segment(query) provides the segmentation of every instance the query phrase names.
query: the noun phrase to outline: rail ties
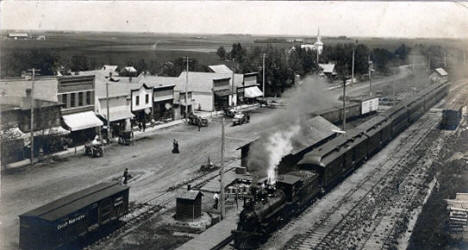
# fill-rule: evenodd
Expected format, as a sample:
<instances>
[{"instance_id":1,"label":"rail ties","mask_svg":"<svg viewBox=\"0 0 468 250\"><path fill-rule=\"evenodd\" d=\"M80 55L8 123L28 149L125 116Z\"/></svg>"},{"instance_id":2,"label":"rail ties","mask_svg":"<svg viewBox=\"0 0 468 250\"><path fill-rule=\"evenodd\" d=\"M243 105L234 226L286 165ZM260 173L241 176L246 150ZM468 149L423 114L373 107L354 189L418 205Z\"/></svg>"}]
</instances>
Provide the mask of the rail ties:
<instances>
[{"instance_id":1,"label":"rail ties","mask_svg":"<svg viewBox=\"0 0 468 250\"><path fill-rule=\"evenodd\" d=\"M397 148L397 151L391 154L385 163L380 164L352 189L344 195L337 205L332 207L331 209L319 223L314 224L311 228L290 243L285 249L329 249L338 244L337 240L341 234L340 230L348 231L352 229L353 225L348 224L346 219L361 209L366 204L365 199L368 195L382 192L389 175L401 174L408 175L405 179L409 177L410 169L405 168L407 162L414 159L405 156L410 154L415 146L419 145L436 124L428 115L420 120L421 122L418 127L410 130L408 137L402 138L400 142L403 146ZM382 242L370 243L365 238L363 243L378 249L383 247ZM376 227L373 227L365 233L369 236L375 231ZM382 220L384 216L377 219ZM421 160L418 157L416 161ZM400 203L405 202L402 199Z\"/></svg>"}]
</instances>

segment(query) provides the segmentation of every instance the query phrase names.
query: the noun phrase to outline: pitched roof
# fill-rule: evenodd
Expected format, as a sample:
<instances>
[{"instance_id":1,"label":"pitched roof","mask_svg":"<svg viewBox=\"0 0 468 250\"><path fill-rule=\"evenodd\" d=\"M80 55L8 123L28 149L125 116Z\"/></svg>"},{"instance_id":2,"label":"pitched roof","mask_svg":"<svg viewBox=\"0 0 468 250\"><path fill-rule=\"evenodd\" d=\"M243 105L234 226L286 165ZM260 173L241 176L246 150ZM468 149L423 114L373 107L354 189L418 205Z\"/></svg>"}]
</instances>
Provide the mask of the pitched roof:
<instances>
[{"instance_id":1,"label":"pitched roof","mask_svg":"<svg viewBox=\"0 0 468 250\"><path fill-rule=\"evenodd\" d=\"M311 119L307 120L303 125L302 136L295 138L292 143L293 149L291 152L292 154L296 154L309 147L314 145L323 140L335 134L339 128L334 125L324 118L320 116L316 116Z\"/></svg>"},{"instance_id":2,"label":"pitched roof","mask_svg":"<svg viewBox=\"0 0 468 250\"><path fill-rule=\"evenodd\" d=\"M102 69L108 71L114 71L115 73L116 69L117 71L118 65L103 65Z\"/></svg>"},{"instance_id":3,"label":"pitched roof","mask_svg":"<svg viewBox=\"0 0 468 250\"><path fill-rule=\"evenodd\" d=\"M179 81L179 77L165 77L161 76L145 75L140 75L138 81L140 83L144 83L148 86L154 87L155 88L164 87L175 86L177 81Z\"/></svg>"},{"instance_id":4,"label":"pitched roof","mask_svg":"<svg viewBox=\"0 0 468 250\"><path fill-rule=\"evenodd\" d=\"M123 68L122 71L133 72L137 72L137 70L132 66L127 66Z\"/></svg>"},{"instance_id":5,"label":"pitched roof","mask_svg":"<svg viewBox=\"0 0 468 250\"><path fill-rule=\"evenodd\" d=\"M185 190L177 195L177 199L195 200L198 196L203 194L199 191L197 190L188 190L190 191Z\"/></svg>"},{"instance_id":6,"label":"pitched roof","mask_svg":"<svg viewBox=\"0 0 468 250\"><path fill-rule=\"evenodd\" d=\"M446 76L449 74L442 68L436 68L435 71L436 72L441 76Z\"/></svg>"},{"instance_id":7,"label":"pitched roof","mask_svg":"<svg viewBox=\"0 0 468 250\"><path fill-rule=\"evenodd\" d=\"M323 71L325 73L332 73L334 72L335 64L330 64L330 63L328 64L319 64L319 66Z\"/></svg>"},{"instance_id":8,"label":"pitched roof","mask_svg":"<svg viewBox=\"0 0 468 250\"><path fill-rule=\"evenodd\" d=\"M208 66L213 72L218 73L227 73L232 74L233 71L230 68L223 64L219 64L221 65L212 65Z\"/></svg>"},{"instance_id":9,"label":"pitched roof","mask_svg":"<svg viewBox=\"0 0 468 250\"><path fill-rule=\"evenodd\" d=\"M56 77L39 77L35 79L34 97L34 98L48 101L57 102L58 85L58 81ZM32 88L32 80L28 80L20 78L16 78L12 79L0 79L0 96L7 96L26 97L26 90Z\"/></svg>"}]
</instances>

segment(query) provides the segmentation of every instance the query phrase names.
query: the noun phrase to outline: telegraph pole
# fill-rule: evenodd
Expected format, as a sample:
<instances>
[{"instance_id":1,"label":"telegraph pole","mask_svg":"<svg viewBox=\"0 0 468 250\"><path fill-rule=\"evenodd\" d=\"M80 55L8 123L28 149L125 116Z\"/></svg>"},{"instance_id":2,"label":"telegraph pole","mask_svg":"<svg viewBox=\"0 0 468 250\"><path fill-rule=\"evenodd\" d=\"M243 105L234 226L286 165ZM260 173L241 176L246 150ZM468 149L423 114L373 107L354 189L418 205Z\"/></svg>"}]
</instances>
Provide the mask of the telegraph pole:
<instances>
[{"instance_id":1,"label":"telegraph pole","mask_svg":"<svg viewBox=\"0 0 468 250\"><path fill-rule=\"evenodd\" d=\"M34 156L34 95L35 79L36 69L34 68L32 68L32 79L31 94L30 98L31 104L31 110L30 117L31 115L30 124L30 139L31 143L30 158L30 162L31 166L33 166Z\"/></svg>"},{"instance_id":2,"label":"telegraph pole","mask_svg":"<svg viewBox=\"0 0 468 250\"><path fill-rule=\"evenodd\" d=\"M107 137L108 143L110 143L111 135L110 117L109 102L109 82L111 75L112 77L112 72L110 72L109 75L109 80L106 81L106 97L107 115Z\"/></svg>"},{"instance_id":3,"label":"telegraph pole","mask_svg":"<svg viewBox=\"0 0 468 250\"><path fill-rule=\"evenodd\" d=\"M225 215L225 208L224 189L224 183L223 179L224 175L224 118L225 120L224 116L222 119L221 134L221 159L220 178L220 201L221 215L221 219L224 219Z\"/></svg>"},{"instance_id":4,"label":"telegraph pole","mask_svg":"<svg viewBox=\"0 0 468 250\"><path fill-rule=\"evenodd\" d=\"M234 81L235 75L234 67L233 66L232 75L232 98L231 102L233 106L235 106L234 104L234 100L235 86L234 87L235 83Z\"/></svg>"},{"instance_id":5,"label":"telegraph pole","mask_svg":"<svg viewBox=\"0 0 468 250\"><path fill-rule=\"evenodd\" d=\"M263 90L262 88L263 92L263 98L265 98L265 58L266 54L264 52L263 54L263 68L262 66L263 72Z\"/></svg>"},{"instance_id":6,"label":"telegraph pole","mask_svg":"<svg viewBox=\"0 0 468 250\"><path fill-rule=\"evenodd\" d=\"M347 77L343 76L343 125L342 123L343 129L341 130L345 131L346 129L346 78Z\"/></svg>"},{"instance_id":7,"label":"telegraph pole","mask_svg":"<svg viewBox=\"0 0 468 250\"><path fill-rule=\"evenodd\" d=\"M189 66L189 59L187 55L186 57L186 76L185 93L185 116L187 122L188 120L188 82Z\"/></svg>"},{"instance_id":8,"label":"telegraph pole","mask_svg":"<svg viewBox=\"0 0 468 250\"><path fill-rule=\"evenodd\" d=\"M372 76L371 78L372 70L372 63L371 58L369 53L368 60L368 66L369 82L369 95L372 96Z\"/></svg>"},{"instance_id":9,"label":"telegraph pole","mask_svg":"<svg viewBox=\"0 0 468 250\"><path fill-rule=\"evenodd\" d=\"M355 62L355 53L356 47L355 49L355 44L353 45L352 58L352 71L351 84L353 87L354 83L354 78ZM357 41L356 39L356 43L357 45Z\"/></svg>"}]
</instances>

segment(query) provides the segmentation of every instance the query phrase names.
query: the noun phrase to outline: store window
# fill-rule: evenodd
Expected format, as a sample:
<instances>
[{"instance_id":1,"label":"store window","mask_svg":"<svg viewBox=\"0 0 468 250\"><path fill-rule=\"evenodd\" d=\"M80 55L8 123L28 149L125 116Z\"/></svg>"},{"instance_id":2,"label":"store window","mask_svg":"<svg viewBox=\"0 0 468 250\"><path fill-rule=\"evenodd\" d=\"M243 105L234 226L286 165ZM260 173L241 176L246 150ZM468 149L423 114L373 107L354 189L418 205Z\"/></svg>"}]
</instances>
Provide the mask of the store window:
<instances>
[{"instance_id":1,"label":"store window","mask_svg":"<svg viewBox=\"0 0 468 250\"><path fill-rule=\"evenodd\" d=\"M68 97L67 99L68 95L66 94L62 94L62 103L64 104L64 108L67 108L68 106L68 102L67 104Z\"/></svg>"},{"instance_id":2,"label":"store window","mask_svg":"<svg viewBox=\"0 0 468 250\"><path fill-rule=\"evenodd\" d=\"M76 93L71 93L70 96L70 107L75 107L75 97Z\"/></svg>"}]
</instances>

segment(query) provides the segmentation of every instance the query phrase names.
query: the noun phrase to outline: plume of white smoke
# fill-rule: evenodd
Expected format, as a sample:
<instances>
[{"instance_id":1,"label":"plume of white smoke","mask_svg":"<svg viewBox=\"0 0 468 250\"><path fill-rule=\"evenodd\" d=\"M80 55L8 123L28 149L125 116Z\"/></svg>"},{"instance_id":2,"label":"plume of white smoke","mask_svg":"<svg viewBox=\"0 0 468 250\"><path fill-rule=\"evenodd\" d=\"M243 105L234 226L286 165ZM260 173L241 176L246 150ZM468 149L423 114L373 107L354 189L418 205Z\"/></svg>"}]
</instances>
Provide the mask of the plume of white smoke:
<instances>
[{"instance_id":1,"label":"plume of white smoke","mask_svg":"<svg viewBox=\"0 0 468 250\"><path fill-rule=\"evenodd\" d=\"M339 104L334 95L328 90L329 86L324 80L317 77L308 77L303 81L302 85L295 87L284 93L282 99L287 105L285 109L278 110L268 119L268 123L265 127L267 131L262 134L259 139L250 145L249 154L247 161L248 169L255 177L259 178L268 177L272 183L276 180L276 169L283 157L289 154L293 150L294 142L298 141L307 134L308 128L305 127L305 120L311 118L311 114L323 109Z\"/></svg>"},{"instance_id":2,"label":"plume of white smoke","mask_svg":"<svg viewBox=\"0 0 468 250\"><path fill-rule=\"evenodd\" d=\"M266 166L267 168L267 175L269 183L274 184L276 181L276 168L281 161L282 157L290 153L293 149L292 138L298 134L300 130L300 127L297 123L289 128L289 130L285 130L277 131L271 134L268 138L268 142L265 146L265 150L269 156L269 158Z\"/></svg>"}]
</instances>

